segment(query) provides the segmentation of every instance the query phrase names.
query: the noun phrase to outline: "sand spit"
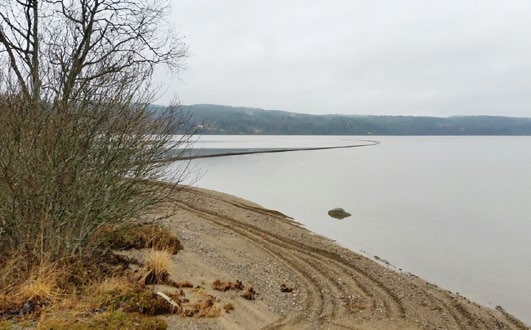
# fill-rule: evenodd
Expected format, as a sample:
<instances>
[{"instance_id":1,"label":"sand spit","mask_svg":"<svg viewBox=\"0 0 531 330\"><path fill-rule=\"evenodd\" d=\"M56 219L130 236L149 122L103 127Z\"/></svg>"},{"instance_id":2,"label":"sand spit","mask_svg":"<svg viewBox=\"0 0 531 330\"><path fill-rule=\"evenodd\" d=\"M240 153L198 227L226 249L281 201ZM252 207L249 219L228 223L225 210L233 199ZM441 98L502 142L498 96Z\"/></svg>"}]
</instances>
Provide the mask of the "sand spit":
<instances>
[{"instance_id":1,"label":"sand spit","mask_svg":"<svg viewBox=\"0 0 531 330\"><path fill-rule=\"evenodd\" d=\"M264 148L242 149L243 150L235 149L230 149L220 152L210 153L208 149L206 149L206 153L201 153L189 156L181 155L174 157L165 158L157 161L160 162L170 163L176 161L189 160L193 159L222 157L233 156L249 155L253 154L276 153L303 151L329 150L334 149L348 149L353 148L374 146L380 144L380 141L368 140L357 140L360 142L365 142L364 144L346 145L335 146L313 147L287 148Z\"/></svg>"},{"instance_id":2,"label":"sand spit","mask_svg":"<svg viewBox=\"0 0 531 330\"><path fill-rule=\"evenodd\" d=\"M223 310L218 318L184 318L177 316L165 317L170 329L409 329L529 329L526 325L500 309L494 310L481 306L461 296L442 289L411 274L395 272L365 257L343 248L328 239L310 232L281 213L265 209L251 202L217 192L189 188L179 193L178 212L164 223L175 231L183 244L185 250L172 257L174 263L170 273L174 281L190 281L201 293L214 296L220 305L234 307ZM236 290L214 290L212 283L216 281L240 282L255 289L254 300L243 299Z\"/></svg>"}]
</instances>

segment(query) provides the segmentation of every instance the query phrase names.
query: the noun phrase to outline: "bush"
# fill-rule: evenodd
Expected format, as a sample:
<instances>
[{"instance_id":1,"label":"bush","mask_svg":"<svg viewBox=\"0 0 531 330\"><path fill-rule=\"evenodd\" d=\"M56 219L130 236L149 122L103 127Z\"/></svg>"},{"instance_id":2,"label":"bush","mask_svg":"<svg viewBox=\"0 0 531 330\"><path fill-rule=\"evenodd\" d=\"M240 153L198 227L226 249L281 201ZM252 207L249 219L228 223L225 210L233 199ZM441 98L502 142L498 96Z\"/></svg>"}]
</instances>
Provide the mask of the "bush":
<instances>
[{"instance_id":1,"label":"bush","mask_svg":"<svg viewBox=\"0 0 531 330\"><path fill-rule=\"evenodd\" d=\"M168 194L174 193L175 185L162 188L152 182L161 178L161 169L164 165L155 161L165 157L171 140L169 133L172 122L160 119L153 119L145 107L126 103L83 103L66 108L44 105L36 109L31 108L26 102L15 95L10 97L5 96L0 101L0 192L0 247L4 251L14 251L22 253L31 259L40 260L45 256L52 261L67 257L93 253L98 244L94 244L94 235L101 227L132 222L164 201Z\"/></svg>"},{"instance_id":2,"label":"bush","mask_svg":"<svg viewBox=\"0 0 531 330\"><path fill-rule=\"evenodd\" d=\"M155 183L162 178L163 160L175 156L175 150L186 150L193 133L188 130L189 116L180 112L178 107L149 108L157 93L151 83L153 72L161 66L178 73L187 52L186 46L164 18L168 11L169 0L22 1L3 1L0 25L0 249L0 287L14 287L49 265L75 268L64 272L81 273L76 267L106 252L105 237L99 234L103 228L122 229L132 224L145 222L144 216L166 201L186 174L186 165L173 179L174 184L162 186ZM47 289L37 280L34 286L44 296ZM183 134L175 138L175 131ZM85 281L82 273L79 281Z\"/></svg>"}]
</instances>

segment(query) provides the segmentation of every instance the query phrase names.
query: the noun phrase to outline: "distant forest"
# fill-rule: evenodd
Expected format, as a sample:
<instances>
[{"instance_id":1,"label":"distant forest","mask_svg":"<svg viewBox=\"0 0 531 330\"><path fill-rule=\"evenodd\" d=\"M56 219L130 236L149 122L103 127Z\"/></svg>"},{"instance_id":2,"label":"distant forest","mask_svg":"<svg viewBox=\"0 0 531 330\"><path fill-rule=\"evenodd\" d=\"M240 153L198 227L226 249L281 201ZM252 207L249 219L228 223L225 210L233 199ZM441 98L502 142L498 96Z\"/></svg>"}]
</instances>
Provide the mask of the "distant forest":
<instances>
[{"instance_id":1,"label":"distant forest","mask_svg":"<svg viewBox=\"0 0 531 330\"><path fill-rule=\"evenodd\" d=\"M323 115L312 115L273 110L266 110L254 108L199 104L197 105L183 106L183 110L190 113L192 124L199 128L200 134L261 135L531 135L531 118L524 118L489 116L456 116L444 118L436 117L396 116Z\"/></svg>"}]
</instances>

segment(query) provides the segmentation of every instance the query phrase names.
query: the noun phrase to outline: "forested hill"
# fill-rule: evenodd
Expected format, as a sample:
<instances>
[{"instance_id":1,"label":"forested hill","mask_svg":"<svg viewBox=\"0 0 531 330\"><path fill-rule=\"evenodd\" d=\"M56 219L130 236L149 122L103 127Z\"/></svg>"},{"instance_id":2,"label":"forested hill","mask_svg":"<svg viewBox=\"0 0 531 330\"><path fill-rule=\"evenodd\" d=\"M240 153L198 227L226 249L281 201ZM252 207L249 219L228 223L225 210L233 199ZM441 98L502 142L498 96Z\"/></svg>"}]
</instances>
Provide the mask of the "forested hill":
<instances>
[{"instance_id":1,"label":"forested hill","mask_svg":"<svg viewBox=\"0 0 531 330\"><path fill-rule=\"evenodd\" d=\"M199 105L183 106L185 111L189 111L193 124L200 128L200 134L253 134L276 135L531 135L531 118L523 118L488 116L457 116L444 118L436 117L392 116L319 115L311 115L264 109L197 104Z\"/></svg>"}]
</instances>

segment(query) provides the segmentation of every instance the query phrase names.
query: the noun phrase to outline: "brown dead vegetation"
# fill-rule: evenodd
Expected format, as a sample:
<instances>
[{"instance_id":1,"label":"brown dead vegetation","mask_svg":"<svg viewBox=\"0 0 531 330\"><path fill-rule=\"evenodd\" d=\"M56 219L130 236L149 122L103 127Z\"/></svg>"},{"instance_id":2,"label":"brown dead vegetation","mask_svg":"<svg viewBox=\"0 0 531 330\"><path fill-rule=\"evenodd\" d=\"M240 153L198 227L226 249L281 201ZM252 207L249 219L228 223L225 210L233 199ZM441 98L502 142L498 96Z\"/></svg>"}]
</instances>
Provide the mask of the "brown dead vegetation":
<instances>
[{"instance_id":1,"label":"brown dead vegetation","mask_svg":"<svg viewBox=\"0 0 531 330\"><path fill-rule=\"evenodd\" d=\"M183 281L179 282L171 282L171 285L177 288L193 288L194 286L193 284L187 281Z\"/></svg>"},{"instance_id":2,"label":"brown dead vegetation","mask_svg":"<svg viewBox=\"0 0 531 330\"><path fill-rule=\"evenodd\" d=\"M294 291L294 288L291 286L286 284L282 284L280 287L280 291L284 293L290 293Z\"/></svg>"},{"instance_id":3,"label":"brown dead vegetation","mask_svg":"<svg viewBox=\"0 0 531 330\"><path fill-rule=\"evenodd\" d=\"M212 282L212 288L215 290L224 292L230 290L240 291L244 289L244 285L243 284L240 280L236 280L235 282L225 282L218 279L216 279L216 280Z\"/></svg>"},{"instance_id":4,"label":"brown dead vegetation","mask_svg":"<svg viewBox=\"0 0 531 330\"><path fill-rule=\"evenodd\" d=\"M189 317L205 317L210 318L220 316L221 310L215 303L217 298L211 295L207 295L199 300L189 308L184 309L184 316Z\"/></svg>"},{"instance_id":5,"label":"brown dead vegetation","mask_svg":"<svg viewBox=\"0 0 531 330\"><path fill-rule=\"evenodd\" d=\"M228 313L229 313L234 310L234 306L230 303L228 303L224 305L223 308L227 314Z\"/></svg>"},{"instance_id":6,"label":"brown dead vegetation","mask_svg":"<svg viewBox=\"0 0 531 330\"><path fill-rule=\"evenodd\" d=\"M32 269L27 280L23 281L16 291L15 294L16 299L20 301L47 301L52 300L59 295L58 283L62 275L61 275L60 270L56 263L44 263Z\"/></svg>"},{"instance_id":7,"label":"brown dead vegetation","mask_svg":"<svg viewBox=\"0 0 531 330\"><path fill-rule=\"evenodd\" d=\"M130 226L125 228L117 229L115 226L102 228L99 234L107 237L106 242L112 249L126 250L134 248L138 249L149 248L156 250L165 250L175 255L178 251L183 249L182 245L175 235L160 225L150 223L140 225Z\"/></svg>"},{"instance_id":8,"label":"brown dead vegetation","mask_svg":"<svg viewBox=\"0 0 531 330\"><path fill-rule=\"evenodd\" d=\"M146 261L147 272L140 281L145 284L150 284L167 283L169 279L169 274L168 269L171 262L171 255L169 251L161 250L161 251L152 249Z\"/></svg>"},{"instance_id":9,"label":"brown dead vegetation","mask_svg":"<svg viewBox=\"0 0 531 330\"><path fill-rule=\"evenodd\" d=\"M33 320L61 328L70 328L69 320L76 320L82 323L93 324L118 321L128 323L122 319L130 315L134 319L181 312L155 293L148 284L158 283L173 284L179 288L189 288L193 285L188 282L175 283L169 280L168 268L171 261L170 256L182 248L177 238L163 227L152 225L147 225L119 233L124 235L113 234L117 241L109 245L124 248L152 248L144 268L137 260L107 251L95 255L64 259L54 262L41 262L37 264L19 257L9 257L4 254L0 262L0 286L2 290L0 297L0 321L15 323L25 319ZM150 324L159 329L160 323L143 320L144 324ZM111 319L106 319L103 315L107 315ZM133 270L130 265L136 265Z\"/></svg>"},{"instance_id":10,"label":"brown dead vegetation","mask_svg":"<svg viewBox=\"0 0 531 330\"><path fill-rule=\"evenodd\" d=\"M257 293L256 292L253 288L254 287L250 287L240 296L244 298L245 299L250 300L254 300L257 298L255 297Z\"/></svg>"},{"instance_id":11,"label":"brown dead vegetation","mask_svg":"<svg viewBox=\"0 0 531 330\"><path fill-rule=\"evenodd\" d=\"M0 322L16 325L25 320L30 320L34 326L48 328L60 328L126 327L163 329L165 324L151 318L160 315L176 314L183 317L204 318L219 317L222 312L229 313L236 309L232 303L221 304L221 300L205 291L203 286L197 286L188 281L174 281L170 279L168 270L171 265L171 255L181 248L178 239L167 232L161 227L146 226L146 233L142 233L144 227L138 227L134 230L121 232L126 234L119 237L114 234L118 242L112 242L110 246L123 248L149 248L148 257L141 263L133 258L113 253L109 251L95 256L85 256L34 266L30 263L10 262L5 256L1 261L5 272L0 274L0 284L8 283L9 279L17 279L0 294ZM252 287L245 288L241 280L227 281L217 279L212 282L212 289L223 292L228 291L244 291L241 297L254 301L256 293ZM174 294L156 292L154 284L161 284L177 288L178 292ZM6 268L15 264L19 267L14 270ZM165 246L160 242L169 242L170 246ZM136 242L133 237L141 237Z\"/></svg>"},{"instance_id":12,"label":"brown dead vegetation","mask_svg":"<svg viewBox=\"0 0 531 330\"><path fill-rule=\"evenodd\" d=\"M149 317L142 314L134 313L127 313L120 311L116 311L109 313L94 314L80 318L73 318L69 316L62 316L52 315L43 317L39 322L38 328L43 329L63 329L67 330L76 329L80 330L99 329L126 329L149 330L162 330L167 329L167 325L165 321L159 318ZM2 329L0 322L0 329Z\"/></svg>"},{"instance_id":13,"label":"brown dead vegetation","mask_svg":"<svg viewBox=\"0 0 531 330\"><path fill-rule=\"evenodd\" d=\"M109 282L104 282L96 286L96 289L92 295L92 311L113 311L120 310L129 313L137 313L149 316L163 315L168 314L175 314L176 310L162 298L153 293L150 287L136 283L130 282L126 279L119 279ZM91 296L91 292L86 292L87 296Z\"/></svg>"}]
</instances>

